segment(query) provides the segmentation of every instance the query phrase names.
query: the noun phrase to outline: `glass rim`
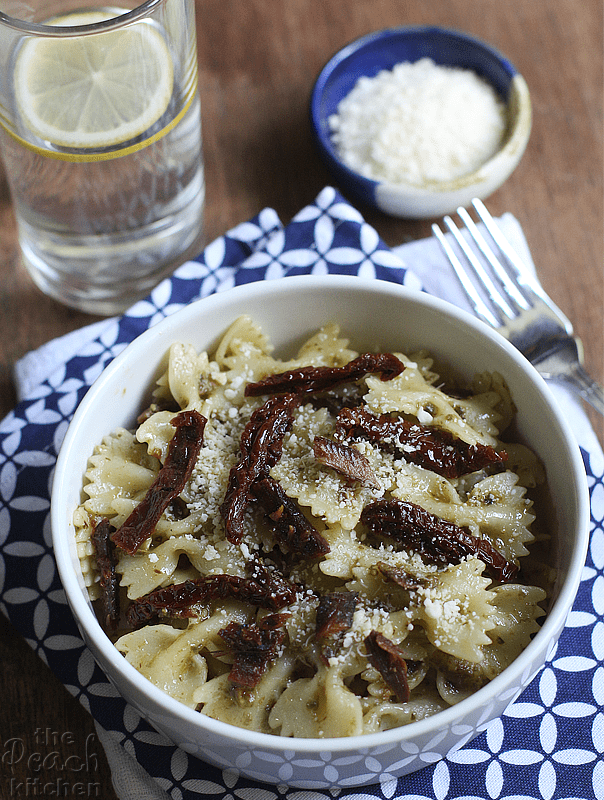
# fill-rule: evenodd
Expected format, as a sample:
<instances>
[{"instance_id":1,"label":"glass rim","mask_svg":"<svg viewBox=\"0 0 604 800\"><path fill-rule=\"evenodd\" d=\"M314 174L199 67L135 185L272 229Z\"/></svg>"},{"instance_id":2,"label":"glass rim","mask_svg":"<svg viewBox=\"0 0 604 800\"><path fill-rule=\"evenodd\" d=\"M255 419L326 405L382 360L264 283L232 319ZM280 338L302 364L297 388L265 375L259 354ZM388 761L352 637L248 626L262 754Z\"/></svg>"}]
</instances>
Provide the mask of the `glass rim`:
<instances>
[{"instance_id":1,"label":"glass rim","mask_svg":"<svg viewBox=\"0 0 604 800\"><path fill-rule=\"evenodd\" d=\"M5 26L24 35L32 35L42 37L66 38L85 35L89 35L116 29L145 17L157 6L161 5L165 0L146 0L134 9L102 21L85 25L71 26L59 26L30 22L11 17L0 11L0 27Z\"/></svg>"}]
</instances>

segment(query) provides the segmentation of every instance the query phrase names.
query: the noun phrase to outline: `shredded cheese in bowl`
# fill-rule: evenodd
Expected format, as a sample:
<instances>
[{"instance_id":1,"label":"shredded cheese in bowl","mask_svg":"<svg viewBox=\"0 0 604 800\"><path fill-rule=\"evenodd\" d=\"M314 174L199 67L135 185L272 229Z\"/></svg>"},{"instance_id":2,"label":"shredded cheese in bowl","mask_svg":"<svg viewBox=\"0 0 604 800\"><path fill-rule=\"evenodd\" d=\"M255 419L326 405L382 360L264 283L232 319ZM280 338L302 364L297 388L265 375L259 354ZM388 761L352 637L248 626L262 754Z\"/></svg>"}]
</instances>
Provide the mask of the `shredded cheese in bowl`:
<instances>
[{"instance_id":1,"label":"shredded cheese in bowl","mask_svg":"<svg viewBox=\"0 0 604 800\"><path fill-rule=\"evenodd\" d=\"M506 132L506 107L491 85L470 69L442 66L427 57L415 62L400 62L391 70L382 70L374 77L361 77L351 91L338 105L337 112L329 118L332 140L345 164L365 177L373 180L422 186L432 183L451 181L474 172L500 149Z\"/></svg>"}]
</instances>

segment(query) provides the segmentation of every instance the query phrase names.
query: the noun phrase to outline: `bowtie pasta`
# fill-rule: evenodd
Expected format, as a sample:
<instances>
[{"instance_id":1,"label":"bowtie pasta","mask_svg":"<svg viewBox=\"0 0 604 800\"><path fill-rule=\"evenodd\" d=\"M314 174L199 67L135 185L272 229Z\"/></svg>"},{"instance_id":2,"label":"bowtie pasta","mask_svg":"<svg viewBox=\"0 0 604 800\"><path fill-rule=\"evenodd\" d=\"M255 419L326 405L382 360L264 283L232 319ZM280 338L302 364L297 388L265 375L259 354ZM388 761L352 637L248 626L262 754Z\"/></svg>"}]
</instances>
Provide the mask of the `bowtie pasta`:
<instances>
[{"instance_id":1,"label":"bowtie pasta","mask_svg":"<svg viewBox=\"0 0 604 800\"><path fill-rule=\"evenodd\" d=\"M187 706L236 726L287 737L340 737L380 731L419 720L463 699L500 673L523 650L537 630L553 575L538 555L545 531L537 526L529 491L545 481L541 464L524 445L504 440L514 418L514 404L500 374L477 374L469 387L446 386L427 353L358 354L334 323L323 326L290 361L273 357L271 344L258 326L246 316L236 319L211 355L180 342L172 345L148 409L142 411L135 430L118 429L97 446L88 464L83 501L75 515L78 551L89 594L118 650L143 676Z\"/></svg>"}]
</instances>

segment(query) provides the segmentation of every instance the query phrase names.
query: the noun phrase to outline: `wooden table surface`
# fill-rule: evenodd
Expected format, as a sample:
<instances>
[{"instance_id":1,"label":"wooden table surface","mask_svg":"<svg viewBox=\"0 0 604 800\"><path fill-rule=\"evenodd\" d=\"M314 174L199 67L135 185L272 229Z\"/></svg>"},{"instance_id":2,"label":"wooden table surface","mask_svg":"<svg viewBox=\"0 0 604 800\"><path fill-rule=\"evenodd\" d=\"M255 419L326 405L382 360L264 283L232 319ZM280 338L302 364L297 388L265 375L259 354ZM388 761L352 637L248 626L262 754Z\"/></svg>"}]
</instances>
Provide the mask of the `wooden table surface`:
<instances>
[{"instance_id":1,"label":"wooden table surface","mask_svg":"<svg viewBox=\"0 0 604 800\"><path fill-rule=\"evenodd\" d=\"M585 344L587 368L596 377L604 381L603 321L602 0L474 0L289 0L197 0L199 60L207 186L205 233L208 242L267 206L273 206L285 223L332 180L313 149L306 113L314 77L331 54L356 37L383 27L407 24L434 24L474 33L507 54L526 79L532 95L534 121L530 143L518 170L486 203L494 215L512 211L523 225L544 287L572 319ZM0 705L0 741L5 756L7 740L17 738L27 754L46 756L56 750L62 759L81 752L93 727L90 719L0 614L0 678L3 696ZM10 411L16 401L11 369L18 358L54 337L88 324L96 318L65 308L39 293L18 260L16 228L7 183L0 163L0 418ZM361 209L389 245L430 235L429 223L398 220ZM37 775L25 757L10 771L6 758L0 760L0 797L17 796L18 783ZM88 795L114 799L109 771L97 742L98 767L91 761L89 774L77 777L91 785ZM49 781L63 776L50 766L42 776ZM602 420L593 416L598 435L604 442Z\"/></svg>"}]
</instances>

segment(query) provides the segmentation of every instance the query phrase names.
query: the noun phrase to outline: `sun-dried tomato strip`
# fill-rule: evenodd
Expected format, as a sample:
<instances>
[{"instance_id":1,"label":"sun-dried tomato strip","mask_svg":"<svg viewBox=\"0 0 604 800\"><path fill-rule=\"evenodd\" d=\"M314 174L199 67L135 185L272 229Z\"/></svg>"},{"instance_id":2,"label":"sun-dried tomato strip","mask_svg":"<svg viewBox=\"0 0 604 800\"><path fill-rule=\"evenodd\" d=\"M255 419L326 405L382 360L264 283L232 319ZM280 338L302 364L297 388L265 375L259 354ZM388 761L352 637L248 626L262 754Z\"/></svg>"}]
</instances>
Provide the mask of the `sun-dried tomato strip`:
<instances>
[{"instance_id":1,"label":"sun-dried tomato strip","mask_svg":"<svg viewBox=\"0 0 604 800\"><path fill-rule=\"evenodd\" d=\"M286 545L290 551L302 557L311 559L329 553L330 549L327 542L300 510L295 500L288 496L281 485L269 476L261 480L255 481L250 489L259 502L271 522L271 527L280 543Z\"/></svg>"},{"instance_id":2,"label":"sun-dried tomato strip","mask_svg":"<svg viewBox=\"0 0 604 800\"><path fill-rule=\"evenodd\" d=\"M368 459L355 448L327 438L316 436L313 442L313 450L315 458L322 464L331 468L346 478L374 488L380 488L379 483Z\"/></svg>"},{"instance_id":3,"label":"sun-dried tomato strip","mask_svg":"<svg viewBox=\"0 0 604 800\"><path fill-rule=\"evenodd\" d=\"M169 615L184 617L193 616L191 609L194 604L231 598L273 611L278 610L293 602L296 596L295 590L289 584L287 591L282 590L286 583L282 581L277 588L268 579L264 583L254 578L245 578L224 574L217 574L157 589L133 601L126 612L127 620L132 627L138 627L156 619L162 611Z\"/></svg>"},{"instance_id":4,"label":"sun-dried tomato strip","mask_svg":"<svg viewBox=\"0 0 604 800\"><path fill-rule=\"evenodd\" d=\"M426 580L412 575L408 572L400 567L390 565L384 562L377 562L376 566L379 573L387 581L391 582L404 589L410 591L415 590L426 584Z\"/></svg>"},{"instance_id":5,"label":"sun-dried tomato strip","mask_svg":"<svg viewBox=\"0 0 604 800\"><path fill-rule=\"evenodd\" d=\"M351 628L358 599L358 592L331 592L320 597L319 603L316 614L316 637L319 642L325 642L336 639Z\"/></svg>"},{"instance_id":6,"label":"sun-dried tomato strip","mask_svg":"<svg viewBox=\"0 0 604 800\"><path fill-rule=\"evenodd\" d=\"M265 606L271 610L277 610L296 601L298 587L289 582L279 570L276 566L268 566L258 559L247 563L246 568L249 576L268 596L272 601L272 606Z\"/></svg>"},{"instance_id":7,"label":"sun-dried tomato strip","mask_svg":"<svg viewBox=\"0 0 604 800\"><path fill-rule=\"evenodd\" d=\"M94 550L97 564L100 574L100 584L105 627L114 630L118 625L120 613L119 584L119 577L116 571L117 560L115 552L115 547L110 537L114 529L108 519L104 518L96 525L90 537Z\"/></svg>"},{"instance_id":8,"label":"sun-dried tomato strip","mask_svg":"<svg viewBox=\"0 0 604 800\"><path fill-rule=\"evenodd\" d=\"M428 560L437 564L458 564L465 556L474 555L484 562L490 575L499 582L508 582L514 579L518 571L517 565L509 561L486 540L473 536L468 529L442 519L413 503L400 500L381 500L366 506L361 515L361 521L373 534L379 537L387 536L419 553Z\"/></svg>"},{"instance_id":9,"label":"sun-dried tomato strip","mask_svg":"<svg viewBox=\"0 0 604 800\"><path fill-rule=\"evenodd\" d=\"M203 434L207 419L194 409L178 413L171 421L176 431L169 445L165 462L142 501L137 505L124 523L112 536L113 542L129 554L134 554L145 540L152 535L161 516L173 499L181 493L192 472L203 443Z\"/></svg>"},{"instance_id":10,"label":"sun-dried tomato strip","mask_svg":"<svg viewBox=\"0 0 604 800\"><path fill-rule=\"evenodd\" d=\"M507 460L507 453L503 451L496 451L493 447L479 443L471 445L456 437L448 431L398 418L393 418L389 414L375 415L363 408L346 408L339 413L336 424L336 435L341 438L352 439L364 438L390 448L407 461L416 464L447 478L456 478L484 468L494 463L499 463Z\"/></svg>"},{"instance_id":11,"label":"sun-dried tomato strip","mask_svg":"<svg viewBox=\"0 0 604 800\"><path fill-rule=\"evenodd\" d=\"M246 396L253 396L291 392L299 394L307 394L326 391L342 383L355 381L371 373L379 374L382 381L388 381L400 374L404 369L404 365L397 357L390 353L364 353L341 367L312 366L304 367L268 376L257 382L247 384L245 391Z\"/></svg>"},{"instance_id":12,"label":"sun-dried tomato strip","mask_svg":"<svg viewBox=\"0 0 604 800\"><path fill-rule=\"evenodd\" d=\"M381 675L384 681L394 694L397 701L403 703L409 701L410 695L407 677L407 664L398 647L384 635L373 629L364 641L370 662Z\"/></svg>"},{"instance_id":13,"label":"sun-dried tomato strip","mask_svg":"<svg viewBox=\"0 0 604 800\"><path fill-rule=\"evenodd\" d=\"M229 675L229 680L236 688L247 689L252 689L258 684L271 661L275 659L286 635L285 631L279 629L287 615L277 614L262 619L258 624L244 625L234 622L217 632L234 655L234 662Z\"/></svg>"},{"instance_id":14,"label":"sun-dried tomato strip","mask_svg":"<svg viewBox=\"0 0 604 800\"><path fill-rule=\"evenodd\" d=\"M226 538L231 542L237 544L241 542L243 535L242 521L246 509L252 499L251 488L254 481L264 478L281 457L283 438L292 425L293 411L299 404L299 398L292 393L279 397L273 397L253 413L241 436L240 443L240 459L230 472L227 490L220 510L225 522Z\"/></svg>"}]
</instances>

